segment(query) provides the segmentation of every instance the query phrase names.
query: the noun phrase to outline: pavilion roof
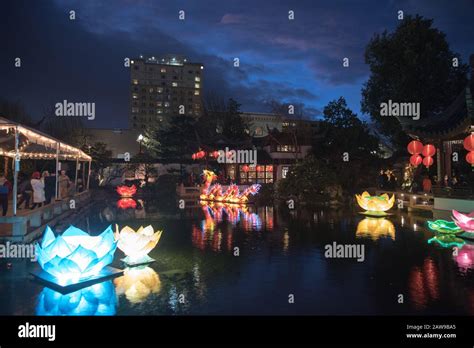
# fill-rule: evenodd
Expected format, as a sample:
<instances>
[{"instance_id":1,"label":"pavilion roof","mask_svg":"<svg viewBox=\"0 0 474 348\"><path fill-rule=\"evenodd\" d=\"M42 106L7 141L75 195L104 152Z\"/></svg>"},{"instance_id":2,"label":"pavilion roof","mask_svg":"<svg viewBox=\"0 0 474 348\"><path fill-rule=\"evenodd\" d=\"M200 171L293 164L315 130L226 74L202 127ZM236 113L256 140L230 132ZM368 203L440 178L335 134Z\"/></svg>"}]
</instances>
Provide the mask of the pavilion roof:
<instances>
[{"instance_id":1,"label":"pavilion roof","mask_svg":"<svg viewBox=\"0 0 474 348\"><path fill-rule=\"evenodd\" d=\"M22 159L51 159L55 158L57 149L59 149L59 160L73 160L90 161L91 157L89 156L80 149L67 144L66 143L44 133L24 125L14 122L0 116L0 155L15 158L15 128L19 132L19 151Z\"/></svg>"}]
</instances>

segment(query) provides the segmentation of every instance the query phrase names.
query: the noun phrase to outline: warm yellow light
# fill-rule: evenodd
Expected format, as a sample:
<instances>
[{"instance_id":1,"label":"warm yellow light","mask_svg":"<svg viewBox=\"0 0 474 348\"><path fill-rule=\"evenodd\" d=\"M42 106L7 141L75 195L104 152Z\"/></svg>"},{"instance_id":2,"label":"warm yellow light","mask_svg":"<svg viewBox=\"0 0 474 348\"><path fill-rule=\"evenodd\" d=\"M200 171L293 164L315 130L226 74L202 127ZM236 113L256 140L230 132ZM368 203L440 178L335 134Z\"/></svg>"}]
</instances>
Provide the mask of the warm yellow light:
<instances>
[{"instance_id":1,"label":"warm yellow light","mask_svg":"<svg viewBox=\"0 0 474 348\"><path fill-rule=\"evenodd\" d=\"M148 267L142 268L128 268L124 270L124 275L114 280L117 295L125 294L126 298L132 303L141 303L152 293L159 293L161 289L161 282L158 274L152 269Z\"/></svg>"},{"instance_id":2,"label":"warm yellow light","mask_svg":"<svg viewBox=\"0 0 474 348\"><path fill-rule=\"evenodd\" d=\"M149 258L147 255L157 244L161 237L162 231L154 232L154 228L150 225L145 228L141 227L136 231L128 226L124 227L121 231L118 230L118 226L116 226L116 230L115 237L118 242L118 248L124 252L127 257L124 261L129 264L137 264L139 263L153 261L153 259Z\"/></svg>"},{"instance_id":3,"label":"warm yellow light","mask_svg":"<svg viewBox=\"0 0 474 348\"><path fill-rule=\"evenodd\" d=\"M395 227L392 222L383 218L366 218L360 221L357 227L356 236L361 237L367 236L374 240L377 240L382 237L388 237L395 241Z\"/></svg>"},{"instance_id":4,"label":"warm yellow light","mask_svg":"<svg viewBox=\"0 0 474 348\"><path fill-rule=\"evenodd\" d=\"M376 215L383 215L384 212L392 208L394 204L395 200L394 194L390 199L388 194L383 194L379 196L372 196L367 192L363 192L361 196L356 194L356 198L358 203L361 208L365 209L368 213L372 213Z\"/></svg>"}]
</instances>

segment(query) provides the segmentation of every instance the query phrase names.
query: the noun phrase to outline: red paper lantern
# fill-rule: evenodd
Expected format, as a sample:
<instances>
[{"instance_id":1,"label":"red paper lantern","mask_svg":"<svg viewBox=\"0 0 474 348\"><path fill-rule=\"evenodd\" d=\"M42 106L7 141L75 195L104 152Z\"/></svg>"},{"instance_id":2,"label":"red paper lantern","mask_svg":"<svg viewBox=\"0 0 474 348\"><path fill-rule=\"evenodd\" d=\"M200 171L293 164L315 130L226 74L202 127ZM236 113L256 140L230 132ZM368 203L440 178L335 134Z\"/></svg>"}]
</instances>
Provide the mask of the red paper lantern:
<instances>
[{"instance_id":1,"label":"red paper lantern","mask_svg":"<svg viewBox=\"0 0 474 348\"><path fill-rule=\"evenodd\" d=\"M248 165L244 165L242 168L242 169L246 174L249 170L249 166Z\"/></svg>"},{"instance_id":2,"label":"red paper lantern","mask_svg":"<svg viewBox=\"0 0 474 348\"><path fill-rule=\"evenodd\" d=\"M471 152L474 151L474 133L472 133L466 137L463 142L464 147L466 150Z\"/></svg>"},{"instance_id":3,"label":"red paper lantern","mask_svg":"<svg viewBox=\"0 0 474 348\"><path fill-rule=\"evenodd\" d=\"M423 147L422 153L424 157L431 157L435 155L436 154L436 150L435 146L431 144L428 144Z\"/></svg>"},{"instance_id":4,"label":"red paper lantern","mask_svg":"<svg viewBox=\"0 0 474 348\"><path fill-rule=\"evenodd\" d=\"M213 153L215 158L218 158L219 154L219 151L214 151Z\"/></svg>"},{"instance_id":5,"label":"red paper lantern","mask_svg":"<svg viewBox=\"0 0 474 348\"><path fill-rule=\"evenodd\" d=\"M271 172L273 171L273 166L267 166L268 171Z\"/></svg>"},{"instance_id":6,"label":"red paper lantern","mask_svg":"<svg viewBox=\"0 0 474 348\"><path fill-rule=\"evenodd\" d=\"M199 157L202 158L205 156L205 152L201 150L199 153Z\"/></svg>"},{"instance_id":7,"label":"red paper lantern","mask_svg":"<svg viewBox=\"0 0 474 348\"><path fill-rule=\"evenodd\" d=\"M196 158L196 154L192 154L192 159L195 160Z\"/></svg>"},{"instance_id":8,"label":"red paper lantern","mask_svg":"<svg viewBox=\"0 0 474 348\"><path fill-rule=\"evenodd\" d=\"M423 160L423 165L427 167L431 166L434 162L433 158L430 156L426 156Z\"/></svg>"},{"instance_id":9,"label":"red paper lantern","mask_svg":"<svg viewBox=\"0 0 474 348\"><path fill-rule=\"evenodd\" d=\"M418 154L413 154L410 158L410 164L416 167L421 164L423 160L421 156Z\"/></svg>"},{"instance_id":10,"label":"red paper lantern","mask_svg":"<svg viewBox=\"0 0 474 348\"><path fill-rule=\"evenodd\" d=\"M263 167L261 166L257 166L256 169L258 172L262 171L263 169Z\"/></svg>"},{"instance_id":11,"label":"red paper lantern","mask_svg":"<svg viewBox=\"0 0 474 348\"><path fill-rule=\"evenodd\" d=\"M423 145L420 141L416 140L414 140L410 142L407 147L409 153L413 155L415 154L419 154L421 153L423 149Z\"/></svg>"},{"instance_id":12,"label":"red paper lantern","mask_svg":"<svg viewBox=\"0 0 474 348\"><path fill-rule=\"evenodd\" d=\"M469 151L471 152L468 152L466 156L466 160L469 164L474 165L474 151Z\"/></svg>"}]
</instances>

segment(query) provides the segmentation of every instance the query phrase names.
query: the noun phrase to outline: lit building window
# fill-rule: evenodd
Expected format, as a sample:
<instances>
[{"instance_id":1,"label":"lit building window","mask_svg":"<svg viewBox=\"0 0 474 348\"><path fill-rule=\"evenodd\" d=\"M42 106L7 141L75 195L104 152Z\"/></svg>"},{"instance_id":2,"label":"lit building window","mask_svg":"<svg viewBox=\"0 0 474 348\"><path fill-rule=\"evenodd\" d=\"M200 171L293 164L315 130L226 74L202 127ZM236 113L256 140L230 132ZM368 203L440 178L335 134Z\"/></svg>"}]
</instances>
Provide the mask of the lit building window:
<instances>
[{"instance_id":1,"label":"lit building window","mask_svg":"<svg viewBox=\"0 0 474 348\"><path fill-rule=\"evenodd\" d=\"M255 135L257 136L261 136L263 135L263 131L261 127L257 127L255 130Z\"/></svg>"},{"instance_id":2,"label":"lit building window","mask_svg":"<svg viewBox=\"0 0 474 348\"><path fill-rule=\"evenodd\" d=\"M195 90L194 93L194 95L200 95L200 91L199 90Z\"/></svg>"},{"instance_id":3,"label":"lit building window","mask_svg":"<svg viewBox=\"0 0 474 348\"><path fill-rule=\"evenodd\" d=\"M153 93L154 89L152 88L150 88L149 91L149 93Z\"/></svg>"},{"instance_id":4,"label":"lit building window","mask_svg":"<svg viewBox=\"0 0 474 348\"><path fill-rule=\"evenodd\" d=\"M163 103L160 101L158 102L156 102L156 106L158 107L162 107Z\"/></svg>"},{"instance_id":5,"label":"lit building window","mask_svg":"<svg viewBox=\"0 0 474 348\"><path fill-rule=\"evenodd\" d=\"M132 107L132 113L138 113L139 112L139 108L137 107Z\"/></svg>"},{"instance_id":6,"label":"lit building window","mask_svg":"<svg viewBox=\"0 0 474 348\"><path fill-rule=\"evenodd\" d=\"M163 110L161 109L157 109L156 112L158 114L162 114L163 112Z\"/></svg>"},{"instance_id":7,"label":"lit building window","mask_svg":"<svg viewBox=\"0 0 474 348\"><path fill-rule=\"evenodd\" d=\"M133 93L132 96L133 99L138 99L138 94L137 93Z\"/></svg>"},{"instance_id":8,"label":"lit building window","mask_svg":"<svg viewBox=\"0 0 474 348\"><path fill-rule=\"evenodd\" d=\"M199 83L195 83L195 88L198 89L200 88L200 84Z\"/></svg>"},{"instance_id":9,"label":"lit building window","mask_svg":"<svg viewBox=\"0 0 474 348\"><path fill-rule=\"evenodd\" d=\"M166 69L165 68L161 68L160 72L161 70L161 73L166 73Z\"/></svg>"},{"instance_id":10,"label":"lit building window","mask_svg":"<svg viewBox=\"0 0 474 348\"><path fill-rule=\"evenodd\" d=\"M163 92L163 88L159 87L161 88L157 88L157 92L161 94Z\"/></svg>"},{"instance_id":11,"label":"lit building window","mask_svg":"<svg viewBox=\"0 0 474 348\"><path fill-rule=\"evenodd\" d=\"M277 145L277 152L297 152L296 146L292 145Z\"/></svg>"},{"instance_id":12,"label":"lit building window","mask_svg":"<svg viewBox=\"0 0 474 348\"><path fill-rule=\"evenodd\" d=\"M196 82L200 82L200 77L196 76L195 79Z\"/></svg>"},{"instance_id":13,"label":"lit building window","mask_svg":"<svg viewBox=\"0 0 474 348\"><path fill-rule=\"evenodd\" d=\"M258 165L254 166L244 165L239 165L240 179L240 184L266 183L273 183L273 165Z\"/></svg>"},{"instance_id":14,"label":"lit building window","mask_svg":"<svg viewBox=\"0 0 474 348\"><path fill-rule=\"evenodd\" d=\"M288 166L284 166L283 168L282 166L282 177L283 179L287 178L288 172L289 172L289 168Z\"/></svg>"},{"instance_id":15,"label":"lit building window","mask_svg":"<svg viewBox=\"0 0 474 348\"><path fill-rule=\"evenodd\" d=\"M172 86L175 87L179 86L178 85L178 83L176 82L172 82Z\"/></svg>"},{"instance_id":16,"label":"lit building window","mask_svg":"<svg viewBox=\"0 0 474 348\"><path fill-rule=\"evenodd\" d=\"M132 82L135 86L136 85L138 84L138 80L137 79L133 79Z\"/></svg>"},{"instance_id":17,"label":"lit building window","mask_svg":"<svg viewBox=\"0 0 474 348\"><path fill-rule=\"evenodd\" d=\"M164 105L166 107L170 107L170 103L169 102L165 102Z\"/></svg>"}]
</instances>

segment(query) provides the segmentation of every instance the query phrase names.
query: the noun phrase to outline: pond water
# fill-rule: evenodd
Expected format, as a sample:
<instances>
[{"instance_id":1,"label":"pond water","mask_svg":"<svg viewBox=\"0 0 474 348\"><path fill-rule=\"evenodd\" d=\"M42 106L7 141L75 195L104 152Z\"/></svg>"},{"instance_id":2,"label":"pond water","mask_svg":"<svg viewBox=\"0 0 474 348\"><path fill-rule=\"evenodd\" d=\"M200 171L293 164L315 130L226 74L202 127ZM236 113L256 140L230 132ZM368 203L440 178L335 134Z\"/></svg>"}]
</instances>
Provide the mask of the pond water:
<instances>
[{"instance_id":1,"label":"pond water","mask_svg":"<svg viewBox=\"0 0 474 348\"><path fill-rule=\"evenodd\" d=\"M151 202L119 203L113 196L98 201L88 216L72 223L92 233L99 233L110 225L137 227L150 224L156 229L164 231L158 245L150 254L156 261L148 265L125 270L123 276L97 284L67 295L60 294L32 280L29 271L37 265L27 260L13 260L8 266L3 260L0 266L0 314L5 315L180 315L184 314L263 315L323 315L474 314L474 243L465 243L454 256L453 250L428 241L434 235L425 228L426 218L399 212L382 219L368 218L351 209L343 209L291 212L273 207L196 206L174 214L164 214ZM325 245L339 244L358 244L364 246L364 259L361 263L355 258L325 258ZM118 249L112 266L123 269L120 259L123 255Z\"/></svg>"}]
</instances>

